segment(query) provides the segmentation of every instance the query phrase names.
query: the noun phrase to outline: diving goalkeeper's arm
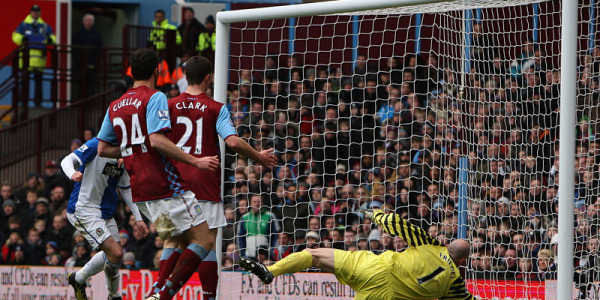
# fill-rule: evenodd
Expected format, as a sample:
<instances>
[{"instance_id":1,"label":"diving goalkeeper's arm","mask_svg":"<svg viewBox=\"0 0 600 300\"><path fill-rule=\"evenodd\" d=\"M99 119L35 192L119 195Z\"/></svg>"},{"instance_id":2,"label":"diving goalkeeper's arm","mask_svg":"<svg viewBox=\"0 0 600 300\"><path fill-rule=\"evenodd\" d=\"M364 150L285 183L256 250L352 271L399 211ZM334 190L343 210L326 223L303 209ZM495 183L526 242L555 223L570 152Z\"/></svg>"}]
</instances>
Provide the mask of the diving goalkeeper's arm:
<instances>
[{"instance_id":1,"label":"diving goalkeeper's arm","mask_svg":"<svg viewBox=\"0 0 600 300\"><path fill-rule=\"evenodd\" d=\"M407 242L409 246L413 247L430 244L440 246L442 246L440 242L421 228L410 223L399 216L399 215L391 213L386 215L382 210L376 210L372 211L363 211L368 216L378 225L382 227L384 231L395 236L401 237L405 241Z\"/></svg>"}]
</instances>

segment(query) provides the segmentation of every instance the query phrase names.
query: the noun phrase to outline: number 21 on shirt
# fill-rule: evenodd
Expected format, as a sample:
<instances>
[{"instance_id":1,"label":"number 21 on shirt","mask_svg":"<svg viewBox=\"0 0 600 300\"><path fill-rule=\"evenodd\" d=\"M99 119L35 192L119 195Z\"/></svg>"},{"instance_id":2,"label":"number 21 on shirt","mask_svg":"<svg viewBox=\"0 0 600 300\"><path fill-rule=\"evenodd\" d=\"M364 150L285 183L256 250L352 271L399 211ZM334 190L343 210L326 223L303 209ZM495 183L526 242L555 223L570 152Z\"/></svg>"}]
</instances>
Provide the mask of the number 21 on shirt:
<instances>
[{"instance_id":1,"label":"number 21 on shirt","mask_svg":"<svg viewBox=\"0 0 600 300\"><path fill-rule=\"evenodd\" d=\"M196 125L196 133L195 148L193 153L190 153L193 147L189 146L185 146L192 135L194 127L193 123L191 119L185 116L178 116L176 122L178 124L183 124L186 128L184 133L179 140L176 145L183 151L189 154L201 155L202 151L202 140L203 122L203 118L200 118L195 121Z\"/></svg>"}]
</instances>

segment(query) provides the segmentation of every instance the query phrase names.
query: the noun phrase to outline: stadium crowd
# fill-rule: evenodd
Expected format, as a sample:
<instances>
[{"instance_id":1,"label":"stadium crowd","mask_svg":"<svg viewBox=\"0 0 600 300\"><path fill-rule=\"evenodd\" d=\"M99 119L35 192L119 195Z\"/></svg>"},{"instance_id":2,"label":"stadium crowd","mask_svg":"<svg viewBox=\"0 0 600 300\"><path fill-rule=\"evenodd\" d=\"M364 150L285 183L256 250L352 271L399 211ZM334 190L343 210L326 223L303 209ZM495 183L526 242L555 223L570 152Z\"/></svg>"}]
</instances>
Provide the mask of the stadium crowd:
<instances>
[{"instance_id":1,"label":"stadium crowd","mask_svg":"<svg viewBox=\"0 0 600 300\"><path fill-rule=\"evenodd\" d=\"M558 155L559 70L532 41L525 41L515 61L504 60L503 54L475 23L471 69L463 85L455 61L441 62L434 53L408 54L383 61L360 54L351 68L303 64L301 56L291 56L282 61L276 56L267 56L264 71L239 70L239 82L230 85L227 107L240 136L258 150L274 147L281 166L271 172L227 151L224 198L225 212L228 225L223 232L223 268L233 271L240 256L256 257L267 264L306 248L328 247L347 250L402 251L408 246L401 238L393 237L375 226L359 210L377 208L398 213L446 244L458 237L458 203L463 195L468 201L468 236L472 244L468 278L545 280L556 278ZM1 263L12 264L83 266L94 251L66 220L66 207L73 184L61 173L57 161L48 161L44 174L31 173L13 192L13 185L19 185L18 177L2 183L0 229ZM599 86L600 52L599 48L583 58L579 71L580 107L578 111L575 203L576 207L576 280L580 283L598 280L598 216L600 208L596 162L600 156L600 142L596 137L597 106ZM134 218L124 204L115 216L125 245L124 267L157 269L163 242L151 225L152 236L145 238L133 228ZM465 196L459 192L459 171L462 167L467 175ZM71 146L71 152L83 143L76 138ZM85 140L94 136L91 128L84 134Z\"/></svg>"}]
</instances>

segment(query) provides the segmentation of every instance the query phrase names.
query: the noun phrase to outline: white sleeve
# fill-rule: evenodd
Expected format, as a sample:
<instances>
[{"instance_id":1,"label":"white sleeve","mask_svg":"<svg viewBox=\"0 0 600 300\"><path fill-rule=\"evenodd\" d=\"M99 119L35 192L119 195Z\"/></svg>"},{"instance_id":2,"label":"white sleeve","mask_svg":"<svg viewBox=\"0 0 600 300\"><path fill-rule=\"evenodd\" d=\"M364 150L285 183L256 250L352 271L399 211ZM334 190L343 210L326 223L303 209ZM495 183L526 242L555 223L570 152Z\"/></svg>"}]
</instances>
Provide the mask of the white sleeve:
<instances>
[{"instance_id":1,"label":"white sleeve","mask_svg":"<svg viewBox=\"0 0 600 300\"><path fill-rule=\"evenodd\" d=\"M75 169L82 165L81 161L77 155L73 153L71 153L65 157L61 162L61 167L65 175L70 179L71 179L73 175L78 171Z\"/></svg>"},{"instance_id":2,"label":"white sleeve","mask_svg":"<svg viewBox=\"0 0 600 300\"><path fill-rule=\"evenodd\" d=\"M143 220L138 207L133 202L132 197L132 193L130 188L120 188L121 195L123 199L126 204L130 209L135 218L136 221L140 221Z\"/></svg>"}]
</instances>

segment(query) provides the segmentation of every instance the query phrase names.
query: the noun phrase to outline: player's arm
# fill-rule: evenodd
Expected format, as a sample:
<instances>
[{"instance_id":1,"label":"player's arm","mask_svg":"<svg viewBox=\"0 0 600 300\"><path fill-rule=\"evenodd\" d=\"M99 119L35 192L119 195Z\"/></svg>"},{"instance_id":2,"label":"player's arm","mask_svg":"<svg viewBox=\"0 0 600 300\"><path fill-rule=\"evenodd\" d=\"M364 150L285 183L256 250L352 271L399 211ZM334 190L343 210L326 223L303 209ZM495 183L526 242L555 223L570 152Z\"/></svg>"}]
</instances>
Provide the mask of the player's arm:
<instances>
[{"instance_id":1,"label":"player's arm","mask_svg":"<svg viewBox=\"0 0 600 300\"><path fill-rule=\"evenodd\" d=\"M150 135L149 137L152 147L156 149L162 153L169 158L181 162L194 166L199 169L203 170L207 170L215 172L219 166L219 159L215 156L197 158L190 154L185 153L180 149L163 133L158 132Z\"/></svg>"},{"instance_id":2,"label":"player's arm","mask_svg":"<svg viewBox=\"0 0 600 300\"><path fill-rule=\"evenodd\" d=\"M122 157L120 147L111 145L111 144L104 141L100 140L98 146L98 151L100 156L109 158L113 158L117 159Z\"/></svg>"},{"instance_id":3,"label":"player's arm","mask_svg":"<svg viewBox=\"0 0 600 300\"><path fill-rule=\"evenodd\" d=\"M467 289L465 285L465 283L463 279L459 277L453 282L447 295L439 299L442 300L474 300L475 298Z\"/></svg>"},{"instance_id":4,"label":"player's arm","mask_svg":"<svg viewBox=\"0 0 600 300\"><path fill-rule=\"evenodd\" d=\"M140 210L134 202L133 204L133 198L131 194L131 187L129 175L125 170L119 180L118 187L121 192L121 196L135 218L135 223L133 224L142 234L145 238L151 230L148 230L148 227L142 218L142 213L141 215Z\"/></svg>"},{"instance_id":5,"label":"player's arm","mask_svg":"<svg viewBox=\"0 0 600 300\"><path fill-rule=\"evenodd\" d=\"M76 168L86 165L95 159L98 153L97 149L98 145L98 140L95 138L93 138L80 147L70 154L65 157L61 162L61 167L65 175L72 180L76 182L81 182L83 178L83 173Z\"/></svg>"},{"instance_id":6,"label":"player's arm","mask_svg":"<svg viewBox=\"0 0 600 300\"><path fill-rule=\"evenodd\" d=\"M185 153L174 144L164 133L171 129L171 124L169 116L168 103L165 95L161 92L156 92L151 98L148 103L146 114L147 125L147 129L151 146L169 158L177 161L191 165L199 169L212 171L215 172L219 166L219 160L216 156L197 158L190 154Z\"/></svg>"},{"instance_id":7,"label":"player's arm","mask_svg":"<svg viewBox=\"0 0 600 300\"><path fill-rule=\"evenodd\" d=\"M132 196L131 187L124 187L118 186L121 193L123 200L130 209L135 218L135 223L134 225L142 234L145 238L149 234L149 230L142 217L138 207L133 203Z\"/></svg>"},{"instance_id":8,"label":"player's arm","mask_svg":"<svg viewBox=\"0 0 600 300\"><path fill-rule=\"evenodd\" d=\"M269 149L259 152L254 149L245 141L237 136L235 128L233 127L227 107L224 104L221 108L217 121L217 132L224 140L227 145L228 146L237 153L249 158L270 169L276 166L278 162L277 158L272 153L272 149Z\"/></svg>"},{"instance_id":9,"label":"player's arm","mask_svg":"<svg viewBox=\"0 0 600 300\"><path fill-rule=\"evenodd\" d=\"M82 172L76 170L81 164L81 162L77 156L73 153L72 153L68 155L61 161L61 167L62 169L64 174L70 179L76 182L81 182L83 176Z\"/></svg>"},{"instance_id":10,"label":"player's arm","mask_svg":"<svg viewBox=\"0 0 600 300\"><path fill-rule=\"evenodd\" d=\"M274 149L270 149L264 150L259 152L254 149L246 142L237 136L235 135L231 135L225 139L226 144L233 150L237 153L244 156L249 158L270 169L274 168L278 164L278 160L272 153Z\"/></svg>"},{"instance_id":11,"label":"player's arm","mask_svg":"<svg viewBox=\"0 0 600 300\"><path fill-rule=\"evenodd\" d=\"M439 241L419 227L414 225L403 219L399 215L392 213L386 214L381 210L374 210L373 212L372 219L376 224L381 226L385 232L403 238L408 244L408 245L413 247L430 244L437 245L441 245Z\"/></svg>"},{"instance_id":12,"label":"player's arm","mask_svg":"<svg viewBox=\"0 0 600 300\"><path fill-rule=\"evenodd\" d=\"M97 137L99 141L97 146L97 150L100 156L104 157L113 158L121 158L121 152L120 147L116 146L118 140L111 120L110 119L108 109Z\"/></svg>"}]
</instances>

